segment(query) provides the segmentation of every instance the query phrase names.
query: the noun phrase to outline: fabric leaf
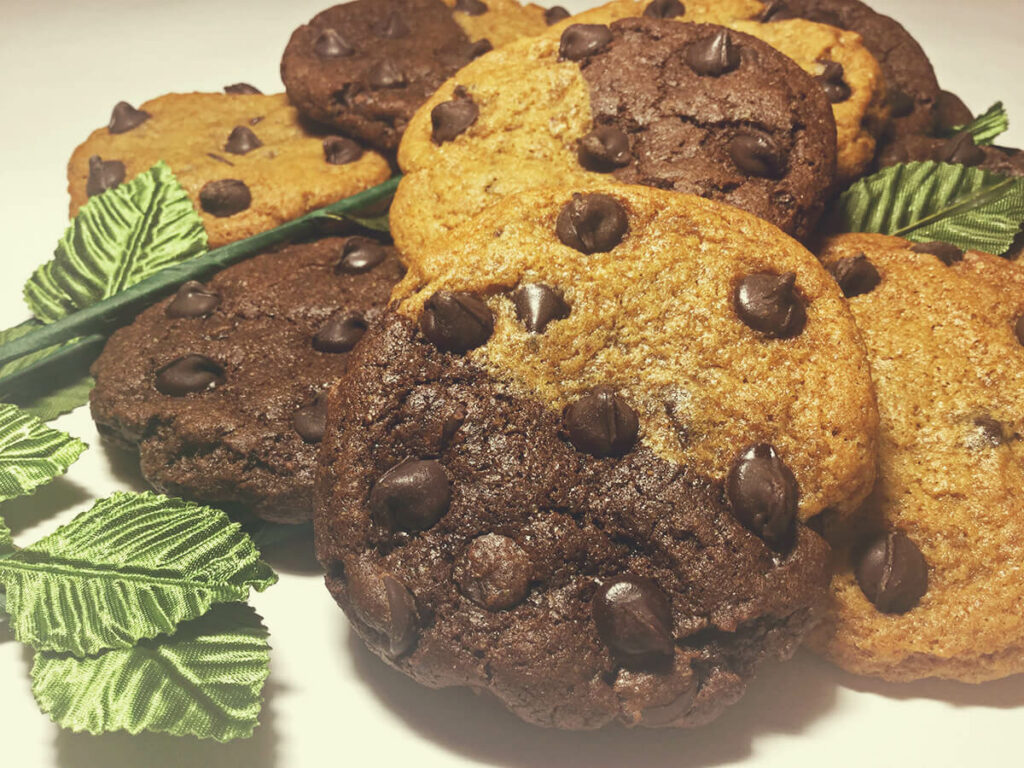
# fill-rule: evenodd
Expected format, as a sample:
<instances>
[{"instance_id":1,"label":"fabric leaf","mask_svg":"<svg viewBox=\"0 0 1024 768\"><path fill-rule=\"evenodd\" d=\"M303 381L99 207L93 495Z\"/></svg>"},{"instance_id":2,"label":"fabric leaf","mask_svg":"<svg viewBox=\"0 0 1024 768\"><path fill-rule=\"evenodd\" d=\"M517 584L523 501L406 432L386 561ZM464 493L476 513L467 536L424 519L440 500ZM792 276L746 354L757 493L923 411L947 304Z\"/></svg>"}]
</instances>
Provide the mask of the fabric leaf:
<instances>
[{"instance_id":1,"label":"fabric leaf","mask_svg":"<svg viewBox=\"0 0 1024 768\"><path fill-rule=\"evenodd\" d=\"M18 405L27 412L45 421L49 421L88 403L90 393L95 381L87 374L87 365L46 372L46 376L26 387L6 387L4 380L13 375L26 371L55 353L76 343L72 341L66 344L48 348L25 356L0 366L0 397ZM23 336L42 325L38 320L31 320L0 331L0 346Z\"/></svg>"},{"instance_id":2,"label":"fabric leaf","mask_svg":"<svg viewBox=\"0 0 1024 768\"><path fill-rule=\"evenodd\" d=\"M1003 104L1000 100L994 104L984 113L975 118L972 122L962 126L957 126L950 131L950 136L963 131L967 131L972 135L977 145L991 145L998 136L1006 132L1009 127L1009 120Z\"/></svg>"},{"instance_id":3,"label":"fabric leaf","mask_svg":"<svg viewBox=\"0 0 1024 768\"><path fill-rule=\"evenodd\" d=\"M206 233L190 199L167 165L161 162L129 182L91 198L80 210L59 242L53 259L39 268L29 280L24 291L27 304L37 318L48 323L116 294L167 266L202 254L207 248Z\"/></svg>"},{"instance_id":4,"label":"fabric leaf","mask_svg":"<svg viewBox=\"0 0 1024 768\"><path fill-rule=\"evenodd\" d=\"M37 653L31 673L33 693L41 710L60 726L73 731L95 734L121 730L134 734L147 731L225 741L250 737L257 724L262 702L261 692L269 671L269 636L258 614L248 605L232 604L217 607L204 617L182 625L174 636L143 641L134 647L110 651L84 658L50 652Z\"/></svg>"},{"instance_id":5,"label":"fabric leaf","mask_svg":"<svg viewBox=\"0 0 1024 768\"><path fill-rule=\"evenodd\" d=\"M944 241L962 248L1000 254L1008 250L1024 219L1024 178L1007 177L976 168L928 161L895 165L856 182L839 199L839 211L845 231L883 233L921 242Z\"/></svg>"},{"instance_id":6,"label":"fabric leaf","mask_svg":"<svg viewBox=\"0 0 1024 768\"><path fill-rule=\"evenodd\" d=\"M15 550L11 533L4 520L0 517L0 557L5 557Z\"/></svg>"},{"instance_id":7,"label":"fabric leaf","mask_svg":"<svg viewBox=\"0 0 1024 768\"><path fill-rule=\"evenodd\" d=\"M214 604L246 600L251 589L262 591L276 581L276 573L262 561L250 538L220 510L147 492L142 494L119 492L102 501L49 536L0 562L0 580L7 588L7 608L15 638L40 650L51 650L85 656L107 649L130 647L139 640L173 632L179 623L203 616Z\"/></svg>"},{"instance_id":8,"label":"fabric leaf","mask_svg":"<svg viewBox=\"0 0 1024 768\"><path fill-rule=\"evenodd\" d=\"M32 493L38 487L65 473L86 448L85 444L65 433L51 428L35 417L10 404L0 404L0 502Z\"/></svg>"}]
</instances>

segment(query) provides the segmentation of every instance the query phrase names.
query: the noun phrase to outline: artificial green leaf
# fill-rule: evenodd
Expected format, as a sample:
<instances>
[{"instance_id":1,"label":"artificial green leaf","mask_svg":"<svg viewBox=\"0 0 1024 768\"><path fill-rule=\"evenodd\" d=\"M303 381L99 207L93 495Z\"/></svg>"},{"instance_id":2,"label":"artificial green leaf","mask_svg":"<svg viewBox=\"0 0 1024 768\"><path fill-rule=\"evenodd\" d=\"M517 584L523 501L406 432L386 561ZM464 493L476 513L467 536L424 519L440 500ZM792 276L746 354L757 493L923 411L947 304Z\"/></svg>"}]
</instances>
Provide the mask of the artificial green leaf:
<instances>
[{"instance_id":1,"label":"artificial green leaf","mask_svg":"<svg viewBox=\"0 0 1024 768\"><path fill-rule=\"evenodd\" d=\"M41 266L26 284L24 294L29 307L37 318L48 323L114 295L154 274L162 268L202 254L207 248L206 233L190 199L167 165L161 162L129 182L92 198L80 209L57 246L54 259Z\"/></svg>"},{"instance_id":2,"label":"artificial green leaf","mask_svg":"<svg viewBox=\"0 0 1024 768\"><path fill-rule=\"evenodd\" d=\"M22 406L27 412L44 421L51 421L88 403L90 394L95 384L94 378L86 374L63 386L59 386L48 393L35 396L16 397L15 402Z\"/></svg>"},{"instance_id":3,"label":"artificial green leaf","mask_svg":"<svg viewBox=\"0 0 1024 768\"><path fill-rule=\"evenodd\" d=\"M102 501L49 536L0 562L0 582L6 586L8 611L15 638L40 650L61 651L84 657L105 649L130 647L140 639L173 632L178 624L204 615L214 604L246 600L251 588L262 592L277 580L273 570L261 560L250 538L220 510L147 492L139 494L119 492Z\"/></svg>"},{"instance_id":4,"label":"artificial green leaf","mask_svg":"<svg viewBox=\"0 0 1024 768\"><path fill-rule=\"evenodd\" d=\"M0 518L0 557L4 557L15 551L11 532L2 518Z\"/></svg>"},{"instance_id":5,"label":"artificial green leaf","mask_svg":"<svg viewBox=\"0 0 1024 768\"><path fill-rule=\"evenodd\" d=\"M45 372L24 381L24 377L43 361L57 354L71 351L78 341L72 341L65 344L47 348L0 366L0 397L21 407L26 411L45 421L54 419L87 403L94 382L87 372L91 357L67 359L56 365L49 365ZM0 345L24 336L43 324L37 320L31 320L0 331ZM98 351L98 345L92 345L93 350Z\"/></svg>"},{"instance_id":6,"label":"artificial green leaf","mask_svg":"<svg viewBox=\"0 0 1024 768\"><path fill-rule=\"evenodd\" d=\"M971 123L953 128L949 133L953 135L963 131L969 132L977 145L990 145L1000 135L1006 132L1009 127L1009 120L1003 104L1000 100L994 104L984 113L975 118Z\"/></svg>"},{"instance_id":7,"label":"artificial green leaf","mask_svg":"<svg viewBox=\"0 0 1024 768\"><path fill-rule=\"evenodd\" d=\"M61 727L77 732L99 733L124 730L132 734L147 731L228 741L252 736L262 704L261 692L269 671L268 633L256 611L246 605L231 604L218 607L204 617L181 626L175 636L143 641L134 647L82 658L50 652L37 653L32 670L32 690L40 709Z\"/></svg>"},{"instance_id":8,"label":"artificial green leaf","mask_svg":"<svg viewBox=\"0 0 1024 768\"><path fill-rule=\"evenodd\" d=\"M1001 255L1009 248L1024 219L1024 178L1006 177L976 168L928 161L895 165L856 182L839 199L839 211L845 231L883 233L921 242L944 241L963 248Z\"/></svg>"},{"instance_id":9,"label":"artificial green leaf","mask_svg":"<svg viewBox=\"0 0 1024 768\"><path fill-rule=\"evenodd\" d=\"M0 404L0 502L31 493L38 487L65 473L86 448L85 444L65 433L51 428L35 417L10 404Z\"/></svg>"}]
</instances>

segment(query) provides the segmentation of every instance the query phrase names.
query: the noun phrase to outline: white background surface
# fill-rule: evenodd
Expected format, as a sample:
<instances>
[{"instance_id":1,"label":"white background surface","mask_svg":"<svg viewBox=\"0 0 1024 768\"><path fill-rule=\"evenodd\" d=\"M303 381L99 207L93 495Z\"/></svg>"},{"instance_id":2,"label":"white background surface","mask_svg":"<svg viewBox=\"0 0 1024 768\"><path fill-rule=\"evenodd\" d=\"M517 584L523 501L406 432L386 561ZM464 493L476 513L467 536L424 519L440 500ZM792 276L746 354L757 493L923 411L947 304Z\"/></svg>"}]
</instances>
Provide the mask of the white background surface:
<instances>
[{"instance_id":1,"label":"white background surface","mask_svg":"<svg viewBox=\"0 0 1024 768\"><path fill-rule=\"evenodd\" d=\"M269 626L274 650L263 723L252 740L224 745L158 736L80 736L60 731L36 710L29 687L30 656L0 624L0 765L21 767L234 766L258 768L305 766L506 766L510 768L692 767L740 764L744 766L1021 766L1020 732L1024 719L1024 676L976 687L939 682L897 686L849 676L808 655L765 670L743 701L712 726L696 732L608 730L586 734L549 732L521 724L493 702L463 690L428 691L390 670L362 648L323 587L307 543L268 553L282 582L254 601ZM25 319L20 287L35 266L47 259L67 222L66 161L74 147L108 118L113 104L123 99L135 104L169 91L214 90L237 81L248 81L267 92L279 90L278 61L291 30L327 5L328 0L159 0L0 0L0 327ZM1020 34L1024 27L1024 0L1000 0L948 3L932 0L875 0L873 6L902 20L928 51L943 86L961 94L976 113L1001 98L1017 121L1002 141L1009 145L1024 145L1024 94ZM29 499L10 502L2 510L21 546L31 543L114 489L144 489L133 463L102 448L85 408L57 423L94 446L65 477ZM562 2L575 11L594 2Z\"/></svg>"}]
</instances>

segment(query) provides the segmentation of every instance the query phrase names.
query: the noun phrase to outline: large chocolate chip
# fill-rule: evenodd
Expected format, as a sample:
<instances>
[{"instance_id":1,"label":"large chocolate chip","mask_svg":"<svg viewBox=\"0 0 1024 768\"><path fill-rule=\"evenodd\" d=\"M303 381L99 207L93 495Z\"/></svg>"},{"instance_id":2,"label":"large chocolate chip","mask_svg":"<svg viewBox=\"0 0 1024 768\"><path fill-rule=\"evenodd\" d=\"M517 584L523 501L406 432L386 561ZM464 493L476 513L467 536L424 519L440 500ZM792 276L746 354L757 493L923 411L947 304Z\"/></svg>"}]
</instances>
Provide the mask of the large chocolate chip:
<instances>
[{"instance_id":1,"label":"large chocolate chip","mask_svg":"<svg viewBox=\"0 0 1024 768\"><path fill-rule=\"evenodd\" d=\"M828 268L842 291L845 297L850 298L869 293L881 283L881 276L876 268L863 253L856 256L843 258L832 264Z\"/></svg>"},{"instance_id":2,"label":"large chocolate chip","mask_svg":"<svg viewBox=\"0 0 1024 768\"><path fill-rule=\"evenodd\" d=\"M298 408L293 415L293 426L295 430L306 443L318 443L322 441L325 434L327 422L327 392L322 392L309 404Z\"/></svg>"},{"instance_id":3,"label":"large chocolate chip","mask_svg":"<svg viewBox=\"0 0 1024 768\"><path fill-rule=\"evenodd\" d=\"M795 288L796 275L792 271L781 275L770 273L755 273L744 278L736 287L733 298L734 309L741 320L749 327L771 338L790 338L800 334L806 325L806 311L804 301Z\"/></svg>"},{"instance_id":4,"label":"large chocolate chip","mask_svg":"<svg viewBox=\"0 0 1024 768\"><path fill-rule=\"evenodd\" d=\"M556 224L556 233L560 241L564 244L586 254L610 251L620 243L628 230L628 221L624 206L615 198L604 194L596 193L582 195L577 193L560 211Z\"/></svg>"},{"instance_id":5,"label":"large chocolate chip","mask_svg":"<svg viewBox=\"0 0 1024 768\"><path fill-rule=\"evenodd\" d=\"M638 436L639 424L637 414L624 399L607 386L600 386L593 389L590 393L566 407L563 416L564 426L570 441L577 450L597 457L620 456L632 449Z\"/></svg>"},{"instance_id":6,"label":"large chocolate chip","mask_svg":"<svg viewBox=\"0 0 1024 768\"><path fill-rule=\"evenodd\" d=\"M370 238L359 236L353 236L348 239L342 249L340 259L335 268L335 273L358 274L368 272L383 262L386 258L386 251L384 247Z\"/></svg>"},{"instance_id":7,"label":"large chocolate chip","mask_svg":"<svg viewBox=\"0 0 1024 768\"><path fill-rule=\"evenodd\" d=\"M454 10L466 13L467 15L474 16L482 15L488 11L488 6L480 0L456 0Z\"/></svg>"},{"instance_id":8,"label":"large chocolate chip","mask_svg":"<svg viewBox=\"0 0 1024 768\"><path fill-rule=\"evenodd\" d=\"M448 510L451 499L450 483L446 472L438 461L407 459L391 469L378 480L371 491L369 499L370 512L377 523L391 530L412 532L425 530L433 526Z\"/></svg>"},{"instance_id":9,"label":"large chocolate chip","mask_svg":"<svg viewBox=\"0 0 1024 768\"><path fill-rule=\"evenodd\" d=\"M231 95L259 95L263 93L260 90L247 83L236 83L224 87L224 93Z\"/></svg>"},{"instance_id":10,"label":"large chocolate chip","mask_svg":"<svg viewBox=\"0 0 1024 768\"><path fill-rule=\"evenodd\" d=\"M466 49L466 55L469 60L473 60L493 50L493 45L488 38L483 38L469 43Z\"/></svg>"},{"instance_id":11,"label":"large chocolate chip","mask_svg":"<svg viewBox=\"0 0 1024 768\"><path fill-rule=\"evenodd\" d=\"M578 61L601 51L613 40L611 30L607 26L595 24L573 24L565 29L561 37L559 51L560 59L565 60Z\"/></svg>"},{"instance_id":12,"label":"large chocolate chip","mask_svg":"<svg viewBox=\"0 0 1024 768\"><path fill-rule=\"evenodd\" d=\"M599 126L583 137L580 141L577 152L579 163L586 169L597 172L605 173L626 165L630 162L631 156L629 138L624 132L613 126Z\"/></svg>"},{"instance_id":13,"label":"large chocolate chip","mask_svg":"<svg viewBox=\"0 0 1024 768\"><path fill-rule=\"evenodd\" d=\"M388 655L393 658L401 656L411 650L418 638L418 619L414 597L404 585L389 574L385 574L382 579L388 606L389 618L385 631L389 642Z\"/></svg>"},{"instance_id":14,"label":"large chocolate chip","mask_svg":"<svg viewBox=\"0 0 1024 768\"><path fill-rule=\"evenodd\" d=\"M786 161L784 154L773 139L762 135L748 134L741 134L734 137L729 144L729 153L736 166L741 170L750 175L775 179L779 178L785 173Z\"/></svg>"},{"instance_id":15,"label":"large chocolate chip","mask_svg":"<svg viewBox=\"0 0 1024 768\"><path fill-rule=\"evenodd\" d=\"M730 32L725 29L719 29L715 34L691 44L686 50L685 57L688 64L698 75L716 77L736 69L740 64L741 60L739 48L734 45Z\"/></svg>"},{"instance_id":16,"label":"large chocolate chip","mask_svg":"<svg viewBox=\"0 0 1024 768\"><path fill-rule=\"evenodd\" d=\"M1018 318L1014 326L1014 333L1019 343L1024 347L1024 314Z\"/></svg>"},{"instance_id":17,"label":"large chocolate chip","mask_svg":"<svg viewBox=\"0 0 1024 768\"><path fill-rule=\"evenodd\" d=\"M851 89L844 79L844 69L842 65L830 60L818 60L823 66L823 71L815 77L823 89L828 100L832 103L842 103L851 97Z\"/></svg>"},{"instance_id":18,"label":"large chocolate chip","mask_svg":"<svg viewBox=\"0 0 1024 768\"><path fill-rule=\"evenodd\" d=\"M151 117L149 113L135 108L129 103L122 101L114 106L108 126L109 133L118 134L130 131L143 123Z\"/></svg>"},{"instance_id":19,"label":"large chocolate chip","mask_svg":"<svg viewBox=\"0 0 1024 768\"><path fill-rule=\"evenodd\" d=\"M972 166L978 165L985 161L985 152L976 145L973 135L967 131L962 131L951 138L935 150L934 159L939 162Z\"/></svg>"},{"instance_id":20,"label":"large chocolate chip","mask_svg":"<svg viewBox=\"0 0 1024 768\"><path fill-rule=\"evenodd\" d=\"M219 306L221 299L217 293L208 289L202 283L195 281L188 281L179 288L174 298L167 306L165 310L166 316L172 318L195 318L208 316Z\"/></svg>"},{"instance_id":21,"label":"large chocolate chip","mask_svg":"<svg viewBox=\"0 0 1024 768\"><path fill-rule=\"evenodd\" d=\"M352 350L365 333L369 325L362 314L340 310L331 315L313 338L312 345L318 351L328 353L343 353Z\"/></svg>"},{"instance_id":22,"label":"large chocolate chip","mask_svg":"<svg viewBox=\"0 0 1024 768\"><path fill-rule=\"evenodd\" d=\"M402 86L408 82L405 74L397 64L391 58L384 58L371 68L367 75L367 82L371 87L378 88L390 88Z\"/></svg>"},{"instance_id":23,"label":"large chocolate chip","mask_svg":"<svg viewBox=\"0 0 1024 768\"><path fill-rule=\"evenodd\" d=\"M402 38L408 36L411 31L408 25L399 12L395 11L389 15L387 20L376 28L375 32L379 37L391 39Z\"/></svg>"},{"instance_id":24,"label":"large chocolate chip","mask_svg":"<svg viewBox=\"0 0 1024 768\"><path fill-rule=\"evenodd\" d=\"M124 164L118 160L103 161L99 155L94 155L89 158L89 173L86 188L87 195L91 197L117 187L124 181L126 170Z\"/></svg>"},{"instance_id":25,"label":"large chocolate chip","mask_svg":"<svg viewBox=\"0 0 1024 768\"><path fill-rule=\"evenodd\" d=\"M678 17L684 15L686 11L684 4L678 0L652 0L646 7L642 15L649 18L664 19L669 19Z\"/></svg>"},{"instance_id":26,"label":"large chocolate chip","mask_svg":"<svg viewBox=\"0 0 1024 768\"><path fill-rule=\"evenodd\" d=\"M914 110L916 103L914 98L908 94L900 90L891 90L888 95L888 100L891 111L892 117L897 118L901 118L909 116Z\"/></svg>"},{"instance_id":27,"label":"large chocolate chip","mask_svg":"<svg viewBox=\"0 0 1024 768\"><path fill-rule=\"evenodd\" d=\"M156 389L163 394L176 397L180 397L193 393L201 393L212 389L223 383L225 372L223 366L207 357L195 354L191 354L174 361L158 370L155 379Z\"/></svg>"},{"instance_id":28,"label":"large chocolate chip","mask_svg":"<svg viewBox=\"0 0 1024 768\"><path fill-rule=\"evenodd\" d=\"M484 301L471 293L461 292L437 291L426 301L420 320L420 326L425 336L441 351L459 353L463 353L480 346L487 342L493 332L494 324L493 314Z\"/></svg>"},{"instance_id":29,"label":"large chocolate chip","mask_svg":"<svg viewBox=\"0 0 1024 768\"><path fill-rule=\"evenodd\" d=\"M313 49L316 55L322 58L333 58L349 56L356 51L342 36L338 31L332 28L326 28L319 35L314 42Z\"/></svg>"},{"instance_id":30,"label":"large chocolate chip","mask_svg":"<svg viewBox=\"0 0 1024 768\"><path fill-rule=\"evenodd\" d=\"M670 659L674 653L674 642L671 603L663 591L651 579L625 576L607 582L599 588L593 599L592 611L599 637L621 664L628 667L644 666Z\"/></svg>"},{"instance_id":31,"label":"large chocolate chip","mask_svg":"<svg viewBox=\"0 0 1024 768\"><path fill-rule=\"evenodd\" d=\"M974 119L974 115L958 96L948 91L942 90L936 102L936 132L940 134L951 131L955 128L966 125Z\"/></svg>"},{"instance_id":32,"label":"large chocolate chip","mask_svg":"<svg viewBox=\"0 0 1024 768\"><path fill-rule=\"evenodd\" d=\"M454 98L436 105L431 111L432 135L433 142L438 145L453 140L464 132L477 120L479 113L479 108L465 89L460 86L455 89Z\"/></svg>"},{"instance_id":33,"label":"large chocolate chip","mask_svg":"<svg viewBox=\"0 0 1024 768\"><path fill-rule=\"evenodd\" d=\"M551 26L561 21L570 17L570 12L562 6L554 6L545 10L544 14L544 18L547 25Z\"/></svg>"},{"instance_id":34,"label":"large chocolate chip","mask_svg":"<svg viewBox=\"0 0 1024 768\"><path fill-rule=\"evenodd\" d=\"M512 296L517 316L530 333L544 333L548 324L557 319L563 319L569 316L571 309L560 292L545 284L537 283L524 285Z\"/></svg>"},{"instance_id":35,"label":"large chocolate chip","mask_svg":"<svg viewBox=\"0 0 1024 768\"><path fill-rule=\"evenodd\" d=\"M529 556L513 539L497 534L488 534L474 539L457 565L455 571L455 577L461 593L478 605L491 611L505 610L519 604L527 596L532 572L532 564Z\"/></svg>"},{"instance_id":36,"label":"large chocolate chip","mask_svg":"<svg viewBox=\"0 0 1024 768\"><path fill-rule=\"evenodd\" d=\"M861 554L855 570L856 579L865 596L883 613L898 614L905 613L915 607L928 588L928 566L920 550L912 540L902 533L892 532L881 536L870 543Z\"/></svg>"},{"instance_id":37,"label":"large chocolate chip","mask_svg":"<svg viewBox=\"0 0 1024 768\"><path fill-rule=\"evenodd\" d=\"M204 211L218 218L229 217L247 209L251 204L251 194L246 184L240 180L232 179L222 179L209 182L202 187L199 194L200 204Z\"/></svg>"},{"instance_id":38,"label":"large chocolate chip","mask_svg":"<svg viewBox=\"0 0 1024 768\"><path fill-rule=\"evenodd\" d=\"M991 445L996 446L1003 445L1006 441L1006 435L1003 424L999 421L988 416L982 416L975 419L974 423L983 439Z\"/></svg>"},{"instance_id":39,"label":"large chocolate chip","mask_svg":"<svg viewBox=\"0 0 1024 768\"><path fill-rule=\"evenodd\" d=\"M240 125L235 127L231 132L224 147L226 152L238 155L243 155L264 145L249 127Z\"/></svg>"},{"instance_id":40,"label":"large chocolate chip","mask_svg":"<svg viewBox=\"0 0 1024 768\"><path fill-rule=\"evenodd\" d=\"M738 456L727 476L726 483L726 495L734 514L740 522L776 550L785 549L791 540L794 531L798 502L798 487L795 477L771 445L759 444L746 449Z\"/></svg>"},{"instance_id":41,"label":"large chocolate chip","mask_svg":"<svg viewBox=\"0 0 1024 768\"><path fill-rule=\"evenodd\" d=\"M381 651L390 658L397 658L409 652L417 643L419 632L419 619L414 597L401 581L389 573L382 572L373 565L364 561L354 560L347 564L346 573L347 587L353 608L358 618L380 636L383 641Z\"/></svg>"},{"instance_id":42,"label":"large chocolate chip","mask_svg":"<svg viewBox=\"0 0 1024 768\"><path fill-rule=\"evenodd\" d=\"M956 246L951 244L939 241L929 241L931 242L917 243L911 247L911 251L918 253L922 253L934 255L946 266L950 266L962 260L964 256L964 251Z\"/></svg>"},{"instance_id":43,"label":"large chocolate chip","mask_svg":"<svg viewBox=\"0 0 1024 768\"><path fill-rule=\"evenodd\" d=\"M358 143L348 138L337 136L328 136L323 141L323 147L325 159L328 164L342 165L357 161L362 157L364 150Z\"/></svg>"}]
</instances>

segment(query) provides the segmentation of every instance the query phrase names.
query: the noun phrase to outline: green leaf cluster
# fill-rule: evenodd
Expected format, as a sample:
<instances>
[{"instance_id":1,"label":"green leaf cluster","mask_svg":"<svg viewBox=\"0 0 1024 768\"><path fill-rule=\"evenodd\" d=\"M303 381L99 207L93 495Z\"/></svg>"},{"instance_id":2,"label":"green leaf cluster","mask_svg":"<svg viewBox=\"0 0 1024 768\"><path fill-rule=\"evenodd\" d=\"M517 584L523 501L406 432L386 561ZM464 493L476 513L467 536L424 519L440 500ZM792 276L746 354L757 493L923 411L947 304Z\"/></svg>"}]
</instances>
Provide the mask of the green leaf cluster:
<instances>
[{"instance_id":1,"label":"green leaf cluster","mask_svg":"<svg viewBox=\"0 0 1024 768\"><path fill-rule=\"evenodd\" d=\"M971 133L976 145L991 145L997 137L1009 129L1009 119L1002 102L1000 101L994 104L985 112L966 125L956 126L947 133L951 136L964 131Z\"/></svg>"}]
</instances>

